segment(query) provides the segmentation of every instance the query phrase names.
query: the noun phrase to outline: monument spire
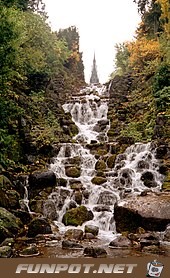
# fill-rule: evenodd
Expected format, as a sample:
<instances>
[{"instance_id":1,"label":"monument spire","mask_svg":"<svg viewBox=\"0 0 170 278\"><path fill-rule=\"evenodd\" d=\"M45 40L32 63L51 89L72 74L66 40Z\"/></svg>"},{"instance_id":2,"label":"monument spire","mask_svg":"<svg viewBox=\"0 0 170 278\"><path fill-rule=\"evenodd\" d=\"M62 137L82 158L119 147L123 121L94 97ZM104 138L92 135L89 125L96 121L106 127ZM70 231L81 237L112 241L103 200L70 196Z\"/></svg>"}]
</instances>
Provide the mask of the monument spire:
<instances>
[{"instance_id":1,"label":"monument spire","mask_svg":"<svg viewBox=\"0 0 170 278\"><path fill-rule=\"evenodd\" d=\"M91 84L99 83L99 77L98 79L97 68L96 63L95 52L94 54L93 63L92 70L91 74L90 83Z\"/></svg>"}]
</instances>

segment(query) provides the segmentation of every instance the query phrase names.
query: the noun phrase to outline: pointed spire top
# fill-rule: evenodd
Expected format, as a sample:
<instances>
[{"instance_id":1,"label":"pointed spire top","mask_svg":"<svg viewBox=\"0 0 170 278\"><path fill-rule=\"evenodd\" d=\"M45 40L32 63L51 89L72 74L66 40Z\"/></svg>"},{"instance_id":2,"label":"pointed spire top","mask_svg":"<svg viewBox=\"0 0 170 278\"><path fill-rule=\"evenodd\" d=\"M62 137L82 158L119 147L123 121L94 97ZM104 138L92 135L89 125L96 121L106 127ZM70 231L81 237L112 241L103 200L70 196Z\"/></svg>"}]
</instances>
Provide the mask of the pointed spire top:
<instances>
[{"instance_id":1,"label":"pointed spire top","mask_svg":"<svg viewBox=\"0 0 170 278\"><path fill-rule=\"evenodd\" d=\"M95 55L95 51L94 54L93 62L96 62Z\"/></svg>"},{"instance_id":2,"label":"pointed spire top","mask_svg":"<svg viewBox=\"0 0 170 278\"><path fill-rule=\"evenodd\" d=\"M97 72L96 60L95 55L95 51L94 53L93 64L92 69L90 81L90 85L91 84L99 83L99 80Z\"/></svg>"}]
</instances>

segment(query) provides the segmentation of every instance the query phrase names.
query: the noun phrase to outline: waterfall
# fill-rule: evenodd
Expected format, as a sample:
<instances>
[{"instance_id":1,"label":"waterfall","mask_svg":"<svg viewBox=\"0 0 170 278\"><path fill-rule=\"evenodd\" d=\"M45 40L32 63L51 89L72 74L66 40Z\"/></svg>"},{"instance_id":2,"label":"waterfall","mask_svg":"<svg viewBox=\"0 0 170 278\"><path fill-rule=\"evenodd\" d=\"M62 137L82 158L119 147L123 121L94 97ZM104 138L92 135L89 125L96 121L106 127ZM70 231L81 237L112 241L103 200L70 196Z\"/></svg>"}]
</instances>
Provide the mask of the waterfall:
<instances>
[{"instance_id":1,"label":"waterfall","mask_svg":"<svg viewBox=\"0 0 170 278\"><path fill-rule=\"evenodd\" d=\"M94 87L92 86L82 90L81 94L73 97L72 101L63 105L65 112L69 112L78 128L79 132L74 138L77 143L62 143L57 157L53 161L49 168L56 174L57 179L63 178L67 180L67 187L59 186L49 197L55 204L59 216L57 224L63 231L68 228L61 223L63 215L70 206L78 205L76 197L72 185L77 186L80 190L82 199L80 203L92 211L94 216L93 220L88 221L89 224L93 224L99 227L99 237L104 237L111 238L115 232L114 213L114 204L120 199L126 197L127 194L139 194L143 191L152 189L154 191L160 190L163 178L158 171L159 166L154 154L154 149L151 143L145 144L138 143L128 147L124 153L117 155L113 169L107 168L103 170L106 180L101 184L95 184L91 181L96 175L96 171L95 167L98 160L85 145L90 144L104 143L109 144L107 134L110 124L107 118L108 106L108 92L105 87ZM77 177L70 177L66 171L67 167L75 166L80 169L80 175ZM149 182L145 180L149 176Z\"/></svg>"}]
</instances>

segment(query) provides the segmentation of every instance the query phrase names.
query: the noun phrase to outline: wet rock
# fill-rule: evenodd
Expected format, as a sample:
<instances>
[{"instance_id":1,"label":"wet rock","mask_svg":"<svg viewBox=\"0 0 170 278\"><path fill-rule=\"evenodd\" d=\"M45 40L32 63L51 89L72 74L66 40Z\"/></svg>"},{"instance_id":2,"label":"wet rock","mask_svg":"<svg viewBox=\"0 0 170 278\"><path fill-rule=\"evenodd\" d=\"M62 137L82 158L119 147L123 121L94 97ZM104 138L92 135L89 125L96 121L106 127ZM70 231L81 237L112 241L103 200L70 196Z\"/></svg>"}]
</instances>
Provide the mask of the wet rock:
<instances>
[{"instance_id":1,"label":"wet rock","mask_svg":"<svg viewBox=\"0 0 170 278\"><path fill-rule=\"evenodd\" d=\"M99 120L95 126L93 130L97 132L101 132L104 131L109 124L109 120L105 119L107 120Z\"/></svg>"},{"instance_id":2,"label":"wet rock","mask_svg":"<svg viewBox=\"0 0 170 278\"><path fill-rule=\"evenodd\" d=\"M90 194L89 190L83 190L83 192L82 192L85 199L88 199Z\"/></svg>"},{"instance_id":3,"label":"wet rock","mask_svg":"<svg viewBox=\"0 0 170 278\"><path fill-rule=\"evenodd\" d=\"M3 207L7 209L15 209L20 207L19 202L20 196L18 192L14 189L14 185L11 182L6 176L2 175L0 175L0 207Z\"/></svg>"},{"instance_id":4,"label":"wet rock","mask_svg":"<svg viewBox=\"0 0 170 278\"><path fill-rule=\"evenodd\" d=\"M68 209L76 208L77 206L76 202L74 200L70 200L70 201L68 205Z\"/></svg>"},{"instance_id":5,"label":"wet rock","mask_svg":"<svg viewBox=\"0 0 170 278\"><path fill-rule=\"evenodd\" d=\"M80 175L81 173L79 168L77 167L66 167L65 171L67 176L70 177L76 178L80 177Z\"/></svg>"},{"instance_id":6,"label":"wet rock","mask_svg":"<svg viewBox=\"0 0 170 278\"><path fill-rule=\"evenodd\" d=\"M116 154L112 154L112 155L108 157L107 162L107 166L112 169L113 168L114 168L116 156Z\"/></svg>"},{"instance_id":7,"label":"wet rock","mask_svg":"<svg viewBox=\"0 0 170 278\"><path fill-rule=\"evenodd\" d=\"M60 210L63 206L67 197L70 196L70 190L68 188L64 188L60 187L62 188L56 188L54 193L53 191L50 195L50 199L54 202L56 207Z\"/></svg>"},{"instance_id":8,"label":"wet rock","mask_svg":"<svg viewBox=\"0 0 170 278\"><path fill-rule=\"evenodd\" d=\"M105 161L101 160L99 160L96 162L95 169L96 170L97 170L101 171L106 169L106 166Z\"/></svg>"},{"instance_id":9,"label":"wet rock","mask_svg":"<svg viewBox=\"0 0 170 278\"><path fill-rule=\"evenodd\" d=\"M134 138L133 137L125 136L121 136L118 138L118 142L121 144L126 144L130 145L134 144Z\"/></svg>"},{"instance_id":10,"label":"wet rock","mask_svg":"<svg viewBox=\"0 0 170 278\"><path fill-rule=\"evenodd\" d=\"M1 248L3 246L8 246L13 247L15 243L15 240L12 238L7 238L0 244Z\"/></svg>"},{"instance_id":11,"label":"wet rock","mask_svg":"<svg viewBox=\"0 0 170 278\"><path fill-rule=\"evenodd\" d=\"M170 194L166 193L161 193L157 194L153 193L148 193L145 197L141 196L135 196L127 198L122 201L118 201L115 205L114 212L114 216L116 224L116 228L117 232L129 231L130 232L136 232L137 228L140 227L144 228L147 231L164 231L166 227L170 221Z\"/></svg>"},{"instance_id":12,"label":"wet rock","mask_svg":"<svg viewBox=\"0 0 170 278\"><path fill-rule=\"evenodd\" d=\"M74 194L74 198L75 202L79 205L81 205L83 196L81 192L79 191L75 191Z\"/></svg>"},{"instance_id":13,"label":"wet rock","mask_svg":"<svg viewBox=\"0 0 170 278\"><path fill-rule=\"evenodd\" d=\"M128 168L125 168L121 170L120 173L121 178L120 179L121 184L123 180L125 182L122 184L126 185L132 185L132 177L134 173L134 172L133 170Z\"/></svg>"},{"instance_id":14,"label":"wet rock","mask_svg":"<svg viewBox=\"0 0 170 278\"><path fill-rule=\"evenodd\" d=\"M92 257L97 258L103 258L107 257L107 253L105 249L100 247L86 247L84 250L84 256Z\"/></svg>"},{"instance_id":15,"label":"wet rock","mask_svg":"<svg viewBox=\"0 0 170 278\"><path fill-rule=\"evenodd\" d=\"M159 173L160 173L164 175L166 175L168 171L168 166L167 165L163 165L163 164L159 166Z\"/></svg>"},{"instance_id":16,"label":"wet rock","mask_svg":"<svg viewBox=\"0 0 170 278\"><path fill-rule=\"evenodd\" d=\"M156 157L157 159L161 159L164 158L168 151L168 149L166 145L160 145L160 146L156 148Z\"/></svg>"},{"instance_id":17,"label":"wet rock","mask_svg":"<svg viewBox=\"0 0 170 278\"><path fill-rule=\"evenodd\" d=\"M70 241L70 239L81 240L83 239L83 231L80 229L68 229L65 233L65 237L67 237Z\"/></svg>"},{"instance_id":18,"label":"wet rock","mask_svg":"<svg viewBox=\"0 0 170 278\"><path fill-rule=\"evenodd\" d=\"M143 173L142 172L141 179L143 182L145 186L151 188L151 187L155 187L157 186L157 182L156 184L153 173L149 171L147 171Z\"/></svg>"},{"instance_id":19,"label":"wet rock","mask_svg":"<svg viewBox=\"0 0 170 278\"><path fill-rule=\"evenodd\" d=\"M42 199L35 199L31 200L29 204L30 210L36 213L38 213L43 214L43 210L44 200Z\"/></svg>"},{"instance_id":20,"label":"wet rock","mask_svg":"<svg viewBox=\"0 0 170 278\"><path fill-rule=\"evenodd\" d=\"M83 247L84 246L74 241L67 240L63 240L65 241L62 241L62 248L65 249L82 249Z\"/></svg>"},{"instance_id":21,"label":"wet rock","mask_svg":"<svg viewBox=\"0 0 170 278\"><path fill-rule=\"evenodd\" d=\"M126 160L126 154L118 154L116 157L115 164L119 163L123 160Z\"/></svg>"},{"instance_id":22,"label":"wet rock","mask_svg":"<svg viewBox=\"0 0 170 278\"><path fill-rule=\"evenodd\" d=\"M160 249L159 246L153 245L149 245L151 246L144 246L142 250L142 252L150 253L154 254L155 252L155 254L160 253Z\"/></svg>"},{"instance_id":23,"label":"wet rock","mask_svg":"<svg viewBox=\"0 0 170 278\"><path fill-rule=\"evenodd\" d=\"M83 187L82 183L79 181L72 180L74 181L72 181L71 179L70 184L70 188L74 190L81 190Z\"/></svg>"},{"instance_id":24,"label":"wet rock","mask_svg":"<svg viewBox=\"0 0 170 278\"><path fill-rule=\"evenodd\" d=\"M6 238L11 237L14 235L6 228L2 226L4 225L1 225L1 220L0 222L0 242L3 242Z\"/></svg>"},{"instance_id":25,"label":"wet rock","mask_svg":"<svg viewBox=\"0 0 170 278\"><path fill-rule=\"evenodd\" d=\"M114 205L116 203L117 199L116 195L112 192L108 191L102 191L99 196L99 198L97 204L108 205L108 206L110 205Z\"/></svg>"},{"instance_id":26,"label":"wet rock","mask_svg":"<svg viewBox=\"0 0 170 278\"><path fill-rule=\"evenodd\" d=\"M27 175L18 175L16 179L15 185L15 189L20 195L23 200L24 198L25 190L24 186L27 186L27 177L28 179Z\"/></svg>"},{"instance_id":27,"label":"wet rock","mask_svg":"<svg viewBox=\"0 0 170 278\"><path fill-rule=\"evenodd\" d=\"M166 229L164 233L164 238L163 236L164 241L169 241L170 243L170 226L169 224L166 228Z\"/></svg>"},{"instance_id":28,"label":"wet rock","mask_svg":"<svg viewBox=\"0 0 170 278\"><path fill-rule=\"evenodd\" d=\"M11 182L6 176L2 175L0 175L0 188L3 189L7 190L14 189L14 186Z\"/></svg>"},{"instance_id":29,"label":"wet rock","mask_svg":"<svg viewBox=\"0 0 170 278\"><path fill-rule=\"evenodd\" d=\"M27 236L30 237L34 237L39 234L51 234L52 232L51 227L47 219L46 219L42 217L43 218L36 218L32 220L28 226L28 232Z\"/></svg>"},{"instance_id":30,"label":"wet rock","mask_svg":"<svg viewBox=\"0 0 170 278\"><path fill-rule=\"evenodd\" d=\"M29 212L27 211L22 210L18 209L20 210L14 210L16 211L13 210L12 212L15 216L21 220L23 224L28 224L32 219L32 218Z\"/></svg>"},{"instance_id":31,"label":"wet rock","mask_svg":"<svg viewBox=\"0 0 170 278\"><path fill-rule=\"evenodd\" d=\"M109 247L116 248L128 248L132 246L132 243L131 242L127 237L123 236L119 236L119 237L110 242Z\"/></svg>"},{"instance_id":32,"label":"wet rock","mask_svg":"<svg viewBox=\"0 0 170 278\"><path fill-rule=\"evenodd\" d=\"M76 166L80 166L81 161L81 157L79 156L74 156L76 157L71 157L67 159L66 164L67 166L67 164L70 165Z\"/></svg>"},{"instance_id":33,"label":"wet rock","mask_svg":"<svg viewBox=\"0 0 170 278\"><path fill-rule=\"evenodd\" d=\"M93 178L92 178L91 182L97 185L100 185L108 181L107 180L107 179L103 177L97 176Z\"/></svg>"},{"instance_id":34,"label":"wet rock","mask_svg":"<svg viewBox=\"0 0 170 278\"><path fill-rule=\"evenodd\" d=\"M44 202L43 207L43 213L44 217L49 219L53 221L58 219L58 213L56 212L56 208L54 202L52 200L48 200Z\"/></svg>"},{"instance_id":35,"label":"wet rock","mask_svg":"<svg viewBox=\"0 0 170 278\"><path fill-rule=\"evenodd\" d=\"M12 248L9 246L3 246L1 247L0 248L0 258L10 258L12 255Z\"/></svg>"},{"instance_id":36,"label":"wet rock","mask_svg":"<svg viewBox=\"0 0 170 278\"><path fill-rule=\"evenodd\" d=\"M89 212L85 206L79 206L79 207L68 210L64 215L62 221L66 226L70 225L75 226L81 225L86 221L92 220L93 218L93 214L90 210Z\"/></svg>"},{"instance_id":37,"label":"wet rock","mask_svg":"<svg viewBox=\"0 0 170 278\"><path fill-rule=\"evenodd\" d=\"M104 211L108 211L111 212L110 207L106 205L97 205L99 206L95 206L93 209L93 211L100 212Z\"/></svg>"},{"instance_id":38,"label":"wet rock","mask_svg":"<svg viewBox=\"0 0 170 278\"><path fill-rule=\"evenodd\" d=\"M84 239L86 239L90 240L95 239L95 236L91 233L85 233L84 235Z\"/></svg>"},{"instance_id":39,"label":"wet rock","mask_svg":"<svg viewBox=\"0 0 170 278\"><path fill-rule=\"evenodd\" d=\"M19 193L17 191L13 190L8 190L7 189L6 194L8 197L8 210L9 208L12 209L16 209L20 207L19 203L20 197Z\"/></svg>"},{"instance_id":40,"label":"wet rock","mask_svg":"<svg viewBox=\"0 0 170 278\"><path fill-rule=\"evenodd\" d=\"M2 242L5 238L9 237L13 237L18 234L21 228L23 228L23 225L20 219L16 217L10 212L8 211L4 208L0 208L0 242Z\"/></svg>"},{"instance_id":41,"label":"wet rock","mask_svg":"<svg viewBox=\"0 0 170 278\"><path fill-rule=\"evenodd\" d=\"M98 227L94 225L85 225L85 231L84 229L85 233L90 233L94 235L95 236L97 236L99 232L99 227Z\"/></svg>"},{"instance_id":42,"label":"wet rock","mask_svg":"<svg viewBox=\"0 0 170 278\"><path fill-rule=\"evenodd\" d=\"M149 163L143 160L140 160L137 164L137 168L140 169L149 169Z\"/></svg>"},{"instance_id":43,"label":"wet rock","mask_svg":"<svg viewBox=\"0 0 170 278\"><path fill-rule=\"evenodd\" d=\"M67 185L67 180L63 178L57 178L57 184L60 188L60 186L66 187Z\"/></svg>"},{"instance_id":44,"label":"wet rock","mask_svg":"<svg viewBox=\"0 0 170 278\"><path fill-rule=\"evenodd\" d=\"M33 245L34 246L31 246L27 247L20 252L19 255L23 257L30 257L39 255L39 251L37 247Z\"/></svg>"},{"instance_id":45,"label":"wet rock","mask_svg":"<svg viewBox=\"0 0 170 278\"><path fill-rule=\"evenodd\" d=\"M142 234L140 238L140 241L141 249L143 249L143 247L148 246L154 245L155 246L160 246L160 242L159 237L152 233L145 233L147 234Z\"/></svg>"},{"instance_id":46,"label":"wet rock","mask_svg":"<svg viewBox=\"0 0 170 278\"><path fill-rule=\"evenodd\" d=\"M32 189L36 188L34 189L40 188L42 189L48 187L55 187L56 185L56 177L53 171L38 172L36 171L31 174L30 174L28 179L29 183L29 187Z\"/></svg>"}]
</instances>

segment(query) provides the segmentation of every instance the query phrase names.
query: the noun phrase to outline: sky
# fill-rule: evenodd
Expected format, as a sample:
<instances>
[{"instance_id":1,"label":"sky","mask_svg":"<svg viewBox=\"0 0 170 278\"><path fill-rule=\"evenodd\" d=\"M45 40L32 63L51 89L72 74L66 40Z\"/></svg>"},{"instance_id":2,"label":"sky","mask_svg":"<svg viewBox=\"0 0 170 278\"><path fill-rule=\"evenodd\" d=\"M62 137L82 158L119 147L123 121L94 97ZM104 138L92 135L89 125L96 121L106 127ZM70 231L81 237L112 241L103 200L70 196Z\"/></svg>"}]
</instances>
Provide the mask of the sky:
<instances>
[{"instance_id":1,"label":"sky","mask_svg":"<svg viewBox=\"0 0 170 278\"><path fill-rule=\"evenodd\" d=\"M49 18L48 20L52 29L56 31L73 26L77 27L80 37L80 51L83 52L83 61L85 68L85 79L87 83L89 83L92 67L93 57L95 53L98 74L100 83L104 83L109 79L109 75L114 71L115 47L115 44L134 39L136 29L140 20L137 10L137 5L131 0L43 0L46 6L46 11Z\"/></svg>"}]
</instances>

